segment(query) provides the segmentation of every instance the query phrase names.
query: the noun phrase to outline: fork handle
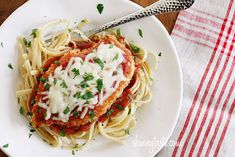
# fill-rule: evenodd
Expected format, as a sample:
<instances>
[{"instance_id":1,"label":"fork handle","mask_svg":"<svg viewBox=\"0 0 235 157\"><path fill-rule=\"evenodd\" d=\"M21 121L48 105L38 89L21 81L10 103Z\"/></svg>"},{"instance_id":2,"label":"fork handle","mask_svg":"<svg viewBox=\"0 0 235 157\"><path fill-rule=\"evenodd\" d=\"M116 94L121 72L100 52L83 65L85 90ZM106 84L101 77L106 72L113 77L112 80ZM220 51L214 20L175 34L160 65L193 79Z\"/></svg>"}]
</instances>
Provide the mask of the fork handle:
<instances>
[{"instance_id":1,"label":"fork handle","mask_svg":"<svg viewBox=\"0 0 235 157\"><path fill-rule=\"evenodd\" d=\"M90 34L94 34L105 30L111 28L115 27L119 25L127 23L141 18L159 14L171 12L175 12L189 8L194 2L194 0L161 0L157 2L156 2L149 6L145 8L128 15L105 24L94 29L88 31L87 33Z\"/></svg>"}]
</instances>

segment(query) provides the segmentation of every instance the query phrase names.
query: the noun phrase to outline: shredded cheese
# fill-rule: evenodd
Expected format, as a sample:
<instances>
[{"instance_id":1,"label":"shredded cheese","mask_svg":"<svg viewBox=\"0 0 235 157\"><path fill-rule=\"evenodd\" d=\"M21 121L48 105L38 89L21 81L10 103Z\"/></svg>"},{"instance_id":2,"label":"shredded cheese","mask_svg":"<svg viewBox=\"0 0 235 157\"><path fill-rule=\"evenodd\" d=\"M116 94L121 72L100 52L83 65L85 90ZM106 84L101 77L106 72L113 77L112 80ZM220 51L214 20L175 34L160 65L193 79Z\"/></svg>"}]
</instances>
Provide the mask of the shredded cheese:
<instances>
[{"instance_id":1,"label":"shredded cheese","mask_svg":"<svg viewBox=\"0 0 235 157\"><path fill-rule=\"evenodd\" d=\"M92 53L88 54L84 60L79 57L72 57L69 62L66 68L64 69L60 66L56 68L53 75L50 75L48 79L44 84L45 87L48 88L48 92L44 92L44 100L48 99L48 102L43 102L42 100L37 104L48 111L45 118L46 120L50 119L52 114L58 114L58 116L52 118L55 120L60 120L64 122L68 121L70 116L72 116L75 109L80 115L81 120L86 115L89 109L94 109L95 105L102 105L103 101L107 99L117 88L120 82L126 79L123 73L122 64L124 62L123 51L119 48L112 44L107 44L101 43L97 49L94 49Z\"/></svg>"}]
</instances>

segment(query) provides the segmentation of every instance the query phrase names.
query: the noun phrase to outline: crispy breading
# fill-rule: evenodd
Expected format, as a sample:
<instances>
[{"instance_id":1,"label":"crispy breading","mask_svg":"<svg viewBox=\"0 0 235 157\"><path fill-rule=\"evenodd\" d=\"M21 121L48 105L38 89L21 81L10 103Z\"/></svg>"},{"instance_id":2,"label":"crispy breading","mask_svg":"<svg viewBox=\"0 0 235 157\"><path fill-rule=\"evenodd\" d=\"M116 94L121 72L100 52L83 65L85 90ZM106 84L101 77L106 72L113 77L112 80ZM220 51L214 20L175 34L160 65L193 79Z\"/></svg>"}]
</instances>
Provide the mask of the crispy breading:
<instances>
[{"instance_id":1,"label":"crispy breading","mask_svg":"<svg viewBox=\"0 0 235 157\"><path fill-rule=\"evenodd\" d=\"M99 117L106 113L107 111L115 101L123 92L123 91L128 85L133 75L135 70L134 61L133 57L129 49L128 49L111 36L107 36L103 38L99 41L100 42L94 44L91 48L86 49L82 51L78 51L74 50L67 54L66 54L59 59L60 65L62 65L62 67L66 67L69 61L72 57L79 57L84 58L87 54L91 53L93 49L97 48L101 43L111 43L123 50L126 53L122 56L124 56L125 60L122 64L123 69L125 77L128 78L124 81L121 81L117 89L105 100L104 100L103 104L96 105L93 111L94 111L94 117L91 121L88 112L82 120L80 117L75 118L71 116L68 122L63 122L59 120L53 120L51 117L49 120L45 120L44 116L46 112L47 111L36 104L42 99L42 97L41 92L46 90L42 82L39 83L38 89L36 97L36 103L33 107L32 112L33 114L32 119L32 123L35 127L39 127L43 125L57 125L69 127L77 126L78 127L86 124L90 122L97 121ZM59 65L55 64L51 64L50 68L42 75L44 78L48 78L50 74L52 74L54 71Z\"/></svg>"}]
</instances>

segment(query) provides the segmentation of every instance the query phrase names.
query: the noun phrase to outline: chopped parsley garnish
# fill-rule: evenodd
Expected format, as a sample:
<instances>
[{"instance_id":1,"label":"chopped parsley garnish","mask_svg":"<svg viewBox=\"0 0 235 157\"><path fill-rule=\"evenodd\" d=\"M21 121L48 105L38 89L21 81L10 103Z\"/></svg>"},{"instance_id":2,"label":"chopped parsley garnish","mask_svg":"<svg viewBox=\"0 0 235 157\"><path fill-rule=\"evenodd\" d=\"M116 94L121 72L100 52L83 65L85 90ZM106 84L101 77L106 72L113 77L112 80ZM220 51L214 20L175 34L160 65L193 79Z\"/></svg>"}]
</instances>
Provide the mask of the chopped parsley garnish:
<instances>
[{"instance_id":1,"label":"chopped parsley garnish","mask_svg":"<svg viewBox=\"0 0 235 157\"><path fill-rule=\"evenodd\" d=\"M140 48L135 45L131 43L130 46L132 51L133 50L135 52L139 52Z\"/></svg>"},{"instance_id":2,"label":"chopped parsley garnish","mask_svg":"<svg viewBox=\"0 0 235 157\"><path fill-rule=\"evenodd\" d=\"M73 68L75 69L72 69L73 74L74 72L74 78L78 76L79 74L80 76L80 72L79 69Z\"/></svg>"},{"instance_id":3,"label":"chopped parsley garnish","mask_svg":"<svg viewBox=\"0 0 235 157\"><path fill-rule=\"evenodd\" d=\"M38 113L41 113L42 111L42 109L40 107L38 110Z\"/></svg>"},{"instance_id":4,"label":"chopped parsley garnish","mask_svg":"<svg viewBox=\"0 0 235 157\"><path fill-rule=\"evenodd\" d=\"M101 68L102 70L104 68L104 64L102 60L98 58L95 58L94 60L98 65L99 63L99 65Z\"/></svg>"},{"instance_id":5,"label":"chopped parsley garnish","mask_svg":"<svg viewBox=\"0 0 235 157\"><path fill-rule=\"evenodd\" d=\"M48 82L47 81L47 79L42 77L39 79L39 80L44 83Z\"/></svg>"},{"instance_id":6,"label":"chopped parsley garnish","mask_svg":"<svg viewBox=\"0 0 235 157\"><path fill-rule=\"evenodd\" d=\"M44 115L44 117L47 117L47 112L45 112Z\"/></svg>"},{"instance_id":7,"label":"chopped parsley garnish","mask_svg":"<svg viewBox=\"0 0 235 157\"><path fill-rule=\"evenodd\" d=\"M119 35L121 35L121 31L119 27L116 31L117 35L121 36Z\"/></svg>"},{"instance_id":8,"label":"chopped parsley garnish","mask_svg":"<svg viewBox=\"0 0 235 157\"><path fill-rule=\"evenodd\" d=\"M9 144L6 144L1 147L5 148L8 148L9 146Z\"/></svg>"},{"instance_id":9,"label":"chopped parsley garnish","mask_svg":"<svg viewBox=\"0 0 235 157\"><path fill-rule=\"evenodd\" d=\"M35 129L30 129L31 134L32 133L36 131Z\"/></svg>"},{"instance_id":10,"label":"chopped parsley garnish","mask_svg":"<svg viewBox=\"0 0 235 157\"><path fill-rule=\"evenodd\" d=\"M44 72L48 69L46 68L42 68L44 67L40 68L41 73L42 72Z\"/></svg>"},{"instance_id":11,"label":"chopped parsley garnish","mask_svg":"<svg viewBox=\"0 0 235 157\"><path fill-rule=\"evenodd\" d=\"M95 116L94 111L89 111L89 113L88 113L91 120L95 117L93 116Z\"/></svg>"},{"instance_id":12,"label":"chopped parsley garnish","mask_svg":"<svg viewBox=\"0 0 235 157\"><path fill-rule=\"evenodd\" d=\"M82 95L82 99L87 100L88 100L94 97L91 91L87 90L83 96Z\"/></svg>"},{"instance_id":13,"label":"chopped parsley garnish","mask_svg":"<svg viewBox=\"0 0 235 157\"><path fill-rule=\"evenodd\" d=\"M65 81L63 79L63 82L59 85L63 88L68 88L68 87Z\"/></svg>"},{"instance_id":14,"label":"chopped parsley garnish","mask_svg":"<svg viewBox=\"0 0 235 157\"><path fill-rule=\"evenodd\" d=\"M87 21L87 19L83 19L82 21L81 19L81 23L86 23Z\"/></svg>"},{"instance_id":15,"label":"chopped parsley garnish","mask_svg":"<svg viewBox=\"0 0 235 157\"><path fill-rule=\"evenodd\" d=\"M74 117L77 118L79 114L78 115L78 111L75 111L73 114Z\"/></svg>"},{"instance_id":16,"label":"chopped parsley garnish","mask_svg":"<svg viewBox=\"0 0 235 157\"><path fill-rule=\"evenodd\" d=\"M111 109L107 112L107 116L111 116L111 115L114 111L115 110Z\"/></svg>"},{"instance_id":17,"label":"chopped parsley garnish","mask_svg":"<svg viewBox=\"0 0 235 157\"><path fill-rule=\"evenodd\" d=\"M115 106L121 111L124 110L124 107L120 105Z\"/></svg>"},{"instance_id":18,"label":"chopped parsley garnish","mask_svg":"<svg viewBox=\"0 0 235 157\"><path fill-rule=\"evenodd\" d=\"M3 44L3 42L0 43L0 44L2 48L4 47Z\"/></svg>"},{"instance_id":19,"label":"chopped parsley garnish","mask_svg":"<svg viewBox=\"0 0 235 157\"><path fill-rule=\"evenodd\" d=\"M36 100L35 102L35 99L32 99L31 102L31 104L35 104Z\"/></svg>"},{"instance_id":20,"label":"chopped parsley garnish","mask_svg":"<svg viewBox=\"0 0 235 157\"><path fill-rule=\"evenodd\" d=\"M72 155L75 155L75 150L72 150Z\"/></svg>"},{"instance_id":21,"label":"chopped parsley garnish","mask_svg":"<svg viewBox=\"0 0 235 157\"><path fill-rule=\"evenodd\" d=\"M18 96L17 101L18 99L18 104L20 104L20 98Z\"/></svg>"},{"instance_id":22,"label":"chopped parsley garnish","mask_svg":"<svg viewBox=\"0 0 235 157\"><path fill-rule=\"evenodd\" d=\"M23 115L24 115L25 111L23 107L21 105L20 110L20 114Z\"/></svg>"},{"instance_id":23,"label":"chopped parsley garnish","mask_svg":"<svg viewBox=\"0 0 235 157\"><path fill-rule=\"evenodd\" d=\"M68 114L70 112L70 108L69 107L65 107L67 108L63 111L64 114Z\"/></svg>"},{"instance_id":24,"label":"chopped parsley garnish","mask_svg":"<svg viewBox=\"0 0 235 157\"><path fill-rule=\"evenodd\" d=\"M31 45L31 41L28 42L25 37L24 39L23 37L23 41L26 47L30 47Z\"/></svg>"},{"instance_id":25,"label":"chopped parsley garnish","mask_svg":"<svg viewBox=\"0 0 235 157\"><path fill-rule=\"evenodd\" d=\"M61 129L59 133L60 136L64 137L65 135L66 134L64 129Z\"/></svg>"},{"instance_id":26,"label":"chopped parsley garnish","mask_svg":"<svg viewBox=\"0 0 235 157\"><path fill-rule=\"evenodd\" d=\"M160 58L162 55L161 51L158 55Z\"/></svg>"},{"instance_id":27,"label":"chopped parsley garnish","mask_svg":"<svg viewBox=\"0 0 235 157\"><path fill-rule=\"evenodd\" d=\"M34 114L31 112L27 112L27 113L28 116L32 116Z\"/></svg>"},{"instance_id":28,"label":"chopped parsley garnish","mask_svg":"<svg viewBox=\"0 0 235 157\"><path fill-rule=\"evenodd\" d=\"M72 30L73 29L68 29L68 32L71 32Z\"/></svg>"},{"instance_id":29,"label":"chopped parsley garnish","mask_svg":"<svg viewBox=\"0 0 235 157\"><path fill-rule=\"evenodd\" d=\"M45 88L47 90L49 90L50 86L50 84L46 83Z\"/></svg>"},{"instance_id":30,"label":"chopped parsley garnish","mask_svg":"<svg viewBox=\"0 0 235 157\"><path fill-rule=\"evenodd\" d=\"M113 48L115 46L112 44L110 44L109 48Z\"/></svg>"},{"instance_id":31,"label":"chopped parsley garnish","mask_svg":"<svg viewBox=\"0 0 235 157\"><path fill-rule=\"evenodd\" d=\"M60 61L55 61L54 64L60 65L61 64Z\"/></svg>"},{"instance_id":32,"label":"chopped parsley garnish","mask_svg":"<svg viewBox=\"0 0 235 157\"><path fill-rule=\"evenodd\" d=\"M139 36L143 38L143 33L141 29L138 29Z\"/></svg>"},{"instance_id":33,"label":"chopped parsley garnish","mask_svg":"<svg viewBox=\"0 0 235 157\"><path fill-rule=\"evenodd\" d=\"M55 80L53 82L55 86L57 83L57 79L53 79Z\"/></svg>"},{"instance_id":34,"label":"chopped parsley garnish","mask_svg":"<svg viewBox=\"0 0 235 157\"><path fill-rule=\"evenodd\" d=\"M97 82L97 87L96 85L98 92L99 90L99 94L100 93L103 87L103 80L101 79L97 79L96 84Z\"/></svg>"},{"instance_id":35,"label":"chopped parsley garnish","mask_svg":"<svg viewBox=\"0 0 235 157\"><path fill-rule=\"evenodd\" d=\"M97 7L98 12L101 14L103 12L104 6L103 4L98 4Z\"/></svg>"},{"instance_id":36,"label":"chopped parsley garnish","mask_svg":"<svg viewBox=\"0 0 235 157\"><path fill-rule=\"evenodd\" d=\"M13 68L10 62L8 65L9 68L13 70Z\"/></svg>"},{"instance_id":37,"label":"chopped parsley garnish","mask_svg":"<svg viewBox=\"0 0 235 157\"><path fill-rule=\"evenodd\" d=\"M33 29L31 35L32 36L34 37L32 38L36 38L38 29Z\"/></svg>"},{"instance_id":38,"label":"chopped parsley garnish","mask_svg":"<svg viewBox=\"0 0 235 157\"><path fill-rule=\"evenodd\" d=\"M85 73L83 76L84 81L89 81L94 79L94 76L90 73Z\"/></svg>"},{"instance_id":39,"label":"chopped parsley garnish","mask_svg":"<svg viewBox=\"0 0 235 157\"><path fill-rule=\"evenodd\" d=\"M130 131L128 127L126 130L125 128L125 133L128 135L130 135Z\"/></svg>"},{"instance_id":40,"label":"chopped parsley garnish","mask_svg":"<svg viewBox=\"0 0 235 157\"><path fill-rule=\"evenodd\" d=\"M118 59L118 52L112 60L113 61Z\"/></svg>"},{"instance_id":41,"label":"chopped parsley garnish","mask_svg":"<svg viewBox=\"0 0 235 157\"><path fill-rule=\"evenodd\" d=\"M131 112L131 108L128 113L128 116Z\"/></svg>"},{"instance_id":42,"label":"chopped parsley garnish","mask_svg":"<svg viewBox=\"0 0 235 157\"><path fill-rule=\"evenodd\" d=\"M74 94L73 97L79 99L81 96L81 92L78 92Z\"/></svg>"},{"instance_id":43,"label":"chopped parsley garnish","mask_svg":"<svg viewBox=\"0 0 235 157\"><path fill-rule=\"evenodd\" d=\"M29 133L29 137L30 139L33 134L31 133Z\"/></svg>"},{"instance_id":44,"label":"chopped parsley garnish","mask_svg":"<svg viewBox=\"0 0 235 157\"><path fill-rule=\"evenodd\" d=\"M89 86L86 81L82 81L80 85L81 85L82 89L83 88L89 87Z\"/></svg>"}]
</instances>

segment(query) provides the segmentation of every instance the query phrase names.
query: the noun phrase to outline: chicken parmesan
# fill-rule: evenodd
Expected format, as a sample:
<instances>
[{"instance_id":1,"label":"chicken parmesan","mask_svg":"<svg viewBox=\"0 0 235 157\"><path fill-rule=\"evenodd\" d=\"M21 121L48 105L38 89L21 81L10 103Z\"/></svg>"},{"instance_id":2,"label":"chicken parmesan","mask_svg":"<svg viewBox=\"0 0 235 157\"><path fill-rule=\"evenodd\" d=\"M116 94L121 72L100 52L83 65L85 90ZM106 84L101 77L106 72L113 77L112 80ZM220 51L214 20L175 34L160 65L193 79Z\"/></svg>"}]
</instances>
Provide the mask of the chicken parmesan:
<instances>
[{"instance_id":1,"label":"chicken parmesan","mask_svg":"<svg viewBox=\"0 0 235 157\"><path fill-rule=\"evenodd\" d=\"M69 127L78 127L98 120L98 118L107 112L107 111L115 101L122 93L124 89L129 83L133 75L135 70L133 57L128 49L124 47L116 40L110 36L106 36L89 48L82 51L72 51L55 60L46 71L42 73L39 79L38 91L35 97L35 103L32 110L33 115L32 120L34 126L39 127L42 125L59 125Z\"/></svg>"},{"instance_id":2,"label":"chicken parmesan","mask_svg":"<svg viewBox=\"0 0 235 157\"><path fill-rule=\"evenodd\" d=\"M30 38L20 37L18 41L19 57L19 72L21 78L18 85L16 93L20 106L20 113L26 117L32 127L40 136L44 140L51 145L76 150L83 148L88 145L97 134L116 142L121 143L128 137L136 125L136 111L141 105L150 102L152 97L151 90L151 86L153 79L152 70L148 62L148 55L156 57L154 54L127 40L121 33L120 29L106 31L86 37L84 33L77 28L72 29L66 28L53 34L49 31L61 24L68 26L68 20L55 20L37 29L33 29Z\"/></svg>"}]
</instances>

